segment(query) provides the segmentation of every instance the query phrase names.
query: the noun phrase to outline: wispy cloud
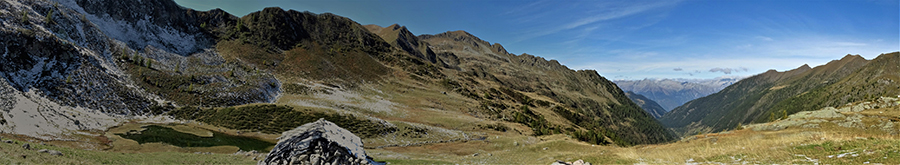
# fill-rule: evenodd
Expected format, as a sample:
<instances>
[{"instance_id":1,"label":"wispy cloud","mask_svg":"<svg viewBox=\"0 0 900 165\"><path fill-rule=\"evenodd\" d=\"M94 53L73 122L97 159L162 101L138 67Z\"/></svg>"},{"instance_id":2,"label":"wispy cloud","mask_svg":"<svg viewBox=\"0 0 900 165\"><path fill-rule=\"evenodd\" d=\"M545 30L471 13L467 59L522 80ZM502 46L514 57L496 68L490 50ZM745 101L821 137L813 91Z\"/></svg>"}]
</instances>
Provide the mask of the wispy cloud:
<instances>
[{"instance_id":1,"label":"wispy cloud","mask_svg":"<svg viewBox=\"0 0 900 165\"><path fill-rule=\"evenodd\" d=\"M757 36L755 37L754 38L765 41L773 41L775 40L769 37L763 36Z\"/></svg>"},{"instance_id":2,"label":"wispy cloud","mask_svg":"<svg viewBox=\"0 0 900 165\"><path fill-rule=\"evenodd\" d=\"M550 14L530 24L515 24L526 28L517 31L514 41L524 43L541 42L546 44L527 45L532 49L529 53L555 58L572 69L596 69L601 75L619 78L662 78L681 77L706 78L725 75L744 76L764 72L769 69L788 70L806 64L813 66L820 65L839 58L846 54L858 54L870 59L882 53L899 51L896 28L888 33L875 28L871 33L851 32L833 24L847 25L853 29L871 29L866 27L896 27L896 19L883 24L869 24L851 19L835 21L834 17L814 15L810 13L846 15L850 18L869 18L850 15L859 11L838 11L822 12L818 9L804 10L787 10L764 3L758 7L756 3L742 2L710 2L710 4L732 4L733 8L747 11L724 11L708 12L706 16L688 15L677 11L699 8L692 5L680 5L676 2L651 1L634 3L602 2L596 6L564 4L567 10L539 11L533 12L529 15ZM523 12L515 16L530 17ZM559 9L557 5L546 9ZM554 3L546 3L542 5L554 5Z\"/></svg>"},{"instance_id":3,"label":"wispy cloud","mask_svg":"<svg viewBox=\"0 0 900 165\"><path fill-rule=\"evenodd\" d=\"M721 72L725 74L730 74L733 72L739 72L743 71L744 72L748 71L748 68L743 67L735 68L721 68L717 67L709 70L709 72L713 72L713 73L717 72Z\"/></svg>"},{"instance_id":4,"label":"wispy cloud","mask_svg":"<svg viewBox=\"0 0 900 165\"><path fill-rule=\"evenodd\" d=\"M518 14L535 11L538 9L545 7L549 3L553 3L556 1L552 0L540 0L531 3L513 8L501 14L505 15L509 15Z\"/></svg>"},{"instance_id":5,"label":"wispy cloud","mask_svg":"<svg viewBox=\"0 0 900 165\"><path fill-rule=\"evenodd\" d=\"M805 63L810 63L810 65L819 65L840 57L842 55L834 55L834 59L821 59L806 57L755 57L749 56L742 58L686 58L674 60L669 59L661 60L656 60L652 58L641 60L611 59L600 62L588 63L580 65L575 65L570 68L577 69L596 69L602 76L613 75L623 75L628 77L623 79L636 78L678 78L701 77L709 78L724 75L734 75L745 76L763 72L770 69L774 69L782 71L795 68ZM673 75L673 71L680 72ZM673 56L671 55L662 55L665 56Z\"/></svg>"},{"instance_id":6,"label":"wispy cloud","mask_svg":"<svg viewBox=\"0 0 900 165\"><path fill-rule=\"evenodd\" d=\"M578 28L588 25L596 24L605 21L617 19L643 13L655 9L675 5L680 1L652 1L648 3L603 3L593 9L594 10L582 11L588 16L579 19L563 22L558 26L554 26L537 29L533 33L529 33L520 37L519 41L543 36L553 34ZM641 25L645 27L650 25ZM524 16L528 18L532 16ZM595 28L596 26L587 28Z\"/></svg>"}]
</instances>

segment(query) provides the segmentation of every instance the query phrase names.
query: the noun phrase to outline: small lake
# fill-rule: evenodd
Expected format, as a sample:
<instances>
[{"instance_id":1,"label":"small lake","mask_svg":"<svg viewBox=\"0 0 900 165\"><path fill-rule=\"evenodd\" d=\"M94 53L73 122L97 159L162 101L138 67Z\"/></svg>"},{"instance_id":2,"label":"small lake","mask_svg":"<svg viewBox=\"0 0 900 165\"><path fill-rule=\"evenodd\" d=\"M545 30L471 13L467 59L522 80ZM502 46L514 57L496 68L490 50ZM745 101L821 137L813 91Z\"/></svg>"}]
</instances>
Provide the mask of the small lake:
<instances>
[{"instance_id":1,"label":"small lake","mask_svg":"<svg viewBox=\"0 0 900 165\"><path fill-rule=\"evenodd\" d=\"M269 142L260 140L255 138L239 136L235 136L212 131L213 135L212 137L203 137L188 133L180 132L168 127L166 127L155 125L142 126L145 130L138 134L132 134L128 133L122 134L115 134L127 139L136 140L139 144L159 142L181 147L201 147L224 146L235 146L245 151L249 151L254 150L267 153L268 149L276 144Z\"/></svg>"}]
</instances>

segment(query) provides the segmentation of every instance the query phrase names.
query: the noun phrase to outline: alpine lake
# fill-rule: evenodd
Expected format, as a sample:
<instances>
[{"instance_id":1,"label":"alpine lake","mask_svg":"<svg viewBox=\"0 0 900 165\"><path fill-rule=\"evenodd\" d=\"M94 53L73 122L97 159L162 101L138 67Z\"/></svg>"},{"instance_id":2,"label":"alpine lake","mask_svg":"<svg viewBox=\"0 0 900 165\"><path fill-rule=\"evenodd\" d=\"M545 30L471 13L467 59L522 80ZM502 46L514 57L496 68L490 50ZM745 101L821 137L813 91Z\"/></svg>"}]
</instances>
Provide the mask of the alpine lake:
<instances>
[{"instance_id":1,"label":"alpine lake","mask_svg":"<svg viewBox=\"0 0 900 165\"><path fill-rule=\"evenodd\" d=\"M233 133L225 133L221 128L216 131L210 128L191 124L144 124L130 123L121 126L112 128L108 131L106 136L112 141L111 146L113 150L138 149L145 152L162 151L197 152L232 153L238 151L236 150L267 152L275 146L274 139L271 135L266 136L258 133L242 133L235 131L224 130Z\"/></svg>"}]
</instances>

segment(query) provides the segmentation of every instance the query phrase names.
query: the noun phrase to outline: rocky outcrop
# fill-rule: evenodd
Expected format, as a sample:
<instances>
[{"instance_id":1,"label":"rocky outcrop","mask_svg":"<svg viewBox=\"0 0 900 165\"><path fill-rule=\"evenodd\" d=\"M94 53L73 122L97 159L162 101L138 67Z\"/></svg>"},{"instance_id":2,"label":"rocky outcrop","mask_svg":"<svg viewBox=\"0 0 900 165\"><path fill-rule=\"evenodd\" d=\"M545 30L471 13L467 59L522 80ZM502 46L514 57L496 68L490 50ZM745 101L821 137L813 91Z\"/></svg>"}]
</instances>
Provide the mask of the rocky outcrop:
<instances>
[{"instance_id":1,"label":"rocky outcrop","mask_svg":"<svg viewBox=\"0 0 900 165\"><path fill-rule=\"evenodd\" d=\"M881 97L873 102L864 102L853 104L848 104L839 108L829 107L814 111L805 111L790 115L785 119L767 123L747 125L743 127L751 129L755 131L775 131L785 129L791 127L814 128L819 128L821 124L829 122L841 127L878 130L884 131L885 133L896 134L900 133L895 127L895 123L896 117L888 115L881 115L885 112L900 111L900 99L891 97ZM862 113L862 111L885 108L877 114L866 113ZM872 118L873 122L868 124L863 122L863 118Z\"/></svg>"},{"instance_id":2,"label":"rocky outcrop","mask_svg":"<svg viewBox=\"0 0 900 165\"><path fill-rule=\"evenodd\" d=\"M283 133L276 145L262 161L257 163L261 165L266 164L379 164L366 155L363 146L361 139L347 130L340 127L333 123L320 118L318 121L305 124L294 129Z\"/></svg>"}]
</instances>

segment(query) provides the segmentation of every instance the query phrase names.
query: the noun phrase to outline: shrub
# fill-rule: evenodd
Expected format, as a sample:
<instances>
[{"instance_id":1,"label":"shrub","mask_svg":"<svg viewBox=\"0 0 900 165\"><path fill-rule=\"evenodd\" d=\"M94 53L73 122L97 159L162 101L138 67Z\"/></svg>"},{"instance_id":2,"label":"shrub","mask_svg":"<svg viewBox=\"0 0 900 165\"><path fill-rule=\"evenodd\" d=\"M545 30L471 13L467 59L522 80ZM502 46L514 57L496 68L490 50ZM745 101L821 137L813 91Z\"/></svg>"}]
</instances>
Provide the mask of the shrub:
<instances>
[{"instance_id":1,"label":"shrub","mask_svg":"<svg viewBox=\"0 0 900 165\"><path fill-rule=\"evenodd\" d=\"M52 10L48 11L48 12L44 20L45 22L49 24L53 24L52 16L53 14L53 10Z\"/></svg>"},{"instance_id":2,"label":"shrub","mask_svg":"<svg viewBox=\"0 0 900 165\"><path fill-rule=\"evenodd\" d=\"M21 23L25 24L26 23L28 22L28 15L27 11L22 11Z\"/></svg>"}]
</instances>

